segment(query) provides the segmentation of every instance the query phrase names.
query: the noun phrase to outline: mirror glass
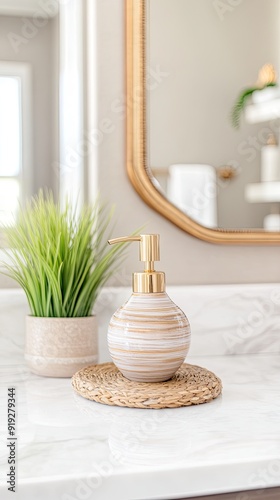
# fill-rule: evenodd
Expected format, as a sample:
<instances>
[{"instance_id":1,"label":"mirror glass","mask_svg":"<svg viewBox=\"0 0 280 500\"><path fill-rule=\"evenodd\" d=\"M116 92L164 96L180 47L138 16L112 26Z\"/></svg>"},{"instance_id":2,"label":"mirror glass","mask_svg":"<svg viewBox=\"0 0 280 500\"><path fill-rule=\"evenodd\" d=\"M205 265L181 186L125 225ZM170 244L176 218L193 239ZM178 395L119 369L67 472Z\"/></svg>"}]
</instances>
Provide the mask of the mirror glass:
<instances>
[{"instance_id":1,"label":"mirror glass","mask_svg":"<svg viewBox=\"0 0 280 500\"><path fill-rule=\"evenodd\" d=\"M279 132L280 98L277 85L257 91L248 97L238 128L234 128L231 118L232 108L242 90L256 86L260 69L269 62L279 75L280 51L280 0L147 0L147 127L148 161L154 183L169 200L192 218L206 227L232 229L263 228L269 231L280 231L280 159L278 147Z\"/></svg>"},{"instance_id":2,"label":"mirror glass","mask_svg":"<svg viewBox=\"0 0 280 500\"><path fill-rule=\"evenodd\" d=\"M82 203L83 191L84 156L76 151L81 139L84 124L85 52L84 47L86 38L84 9L85 4L79 0L67 0L67 2L34 0L0 0L0 178L0 244L1 242L1 226L8 222L12 222L19 205L43 188L54 191L54 197L63 199L67 196Z\"/></svg>"},{"instance_id":3,"label":"mirror glass","mask_svg":"<svg viewBox=\"0 0 280 500\"><path fill-rule=\"evenodd\" d=\"M1 134L0 147L0 230L3 224L11 223L18 208L18 203L35 194L42 186L56 191L58 176L52 166L54 161L59 162L58 110L59 74L59 35L58 2L55 8L37 0L0 0L0 130Z\"/></svg>"}]
</instances>

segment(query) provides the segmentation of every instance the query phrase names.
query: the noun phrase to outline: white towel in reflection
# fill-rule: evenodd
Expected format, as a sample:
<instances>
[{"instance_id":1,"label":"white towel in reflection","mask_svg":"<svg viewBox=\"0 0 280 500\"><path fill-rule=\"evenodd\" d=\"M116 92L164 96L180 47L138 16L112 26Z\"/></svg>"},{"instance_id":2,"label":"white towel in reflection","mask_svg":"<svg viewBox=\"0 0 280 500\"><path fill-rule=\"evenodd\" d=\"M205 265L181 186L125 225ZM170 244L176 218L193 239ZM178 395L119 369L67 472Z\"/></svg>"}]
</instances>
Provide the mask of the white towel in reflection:
<instances>
[{"instance_id":1,"label":"white towel in reflection","mask_svg":"<svg viewBox=\"0 0 280 500\"><path fill-rule=\"evenodd\" d=\"M280 231L280 215L278 214L268 214L264 219L263 226L266 231Z\"/></svg>"},{"instance_id":2,"label":"white towel in reflection","mask_svg":"<svg viewBox=\"0 0 280 500\"><path fill-rule=\"evenodd\" d=\"M190 217L204 226L209 227L217 227L217 194L216 173L215 168L209 165L197 164L176 164L169 167L168 185L167 188L168 199Z\"/></svg>"}]
</instances>

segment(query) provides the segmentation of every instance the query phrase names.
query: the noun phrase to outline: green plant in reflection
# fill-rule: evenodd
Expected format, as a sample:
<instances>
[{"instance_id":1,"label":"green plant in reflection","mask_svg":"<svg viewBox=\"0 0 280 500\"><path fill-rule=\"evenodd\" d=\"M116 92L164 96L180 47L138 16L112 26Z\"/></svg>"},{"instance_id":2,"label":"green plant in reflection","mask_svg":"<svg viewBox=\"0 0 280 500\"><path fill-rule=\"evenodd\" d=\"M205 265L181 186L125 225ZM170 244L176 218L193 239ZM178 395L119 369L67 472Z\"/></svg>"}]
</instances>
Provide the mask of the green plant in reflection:
<instances>
[{"instance_id":1,"label":"green plant in reflection","mask_svg":"<svg viewBox=\"0 0 280 500\"><path fill-rule=\"evenodd\" d=\"M232 109L231 114L231 122L234 128L238 129L240 125L241 114L245 107L247 103L248 99L255 91L259 91L263 90L268 87L273 87L277 85L277 81L276 73L274 67L270 64L265 64L261 69L258 76L258 80L255 86L242 90L237 99Z\"/></svg>"}]
</instances>

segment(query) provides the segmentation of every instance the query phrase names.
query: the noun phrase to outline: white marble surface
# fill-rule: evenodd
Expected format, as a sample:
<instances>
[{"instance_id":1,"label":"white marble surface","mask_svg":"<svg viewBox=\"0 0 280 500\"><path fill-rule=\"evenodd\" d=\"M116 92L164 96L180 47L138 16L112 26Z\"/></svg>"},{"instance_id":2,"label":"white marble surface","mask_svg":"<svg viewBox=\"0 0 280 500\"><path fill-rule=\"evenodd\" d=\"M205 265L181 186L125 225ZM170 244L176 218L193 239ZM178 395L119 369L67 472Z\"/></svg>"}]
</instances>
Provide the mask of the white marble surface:
<instances>
[{"instance_id":1,"label":"white marble surface","mask_svg":"<svg viewBox=\"0 0 280 500\"><path fill-rule=\"evenodd\" d=\"M37 498L41 500L143 500L185 498L206 494L280 486L280 410L279 305L274 303L280 287L275 285L239 287L189 287L169 290L170 297L181 306L186 302L184 309L191 321L193 333L193 353L188 362L206 367L221 377L224 387L223 396L209 404L172 410L138 410L109 407L90 402L74 394L69 379L48 379L32 375L25 366L23 356L24 332L24 317L28 309L20 291L0 292L0 354L1 358L0 385L0 466L1 474L0 499L5 500L11 497L6 485L7 461L7 432L6 428L7 406L7 388L12 385L16 386L18 405L18 465L18 493L14 496L22 500ZM263 307L263 320L253 328L255 336L251 333L249 342L236 343L237 355L228 355L222 339L229 332L236 333L239 318L250 318ZM119 306L128 290L109 290L104 291L97 308L101 321L101 336L112 307ZM106 350L101 348L101 361L108 359ZM242 344L243 354L238 354ZM273 303L273 310L267 307Z\"/></svg>"},{"instance_id":2,"label":"white marble surface","mask_svg":"<svg viewBox=\"0 0 280 500\"><path fill-rule=\"evenodd\" d=\"M6 433L5 427L7 386L16 385L18 404L18 499L25 500L36 498L43 500L82 500L86 498L97 500L124 500L172 498L180 498L197 495L275 486L280 486L280 405L279 382L280 360L277 355L251 355L202 357L193 358L191 362L212 369L222 378L224 386L223 396L206 405L178 409L160 410L139 410L109 407L88 401L74 394L69 380L41 378L30 374L24 364L2 366L1 372L1 444L0 459L2 474L7 470ZM0 488L0 499L10 498L4 482Z\"/></svg>"}]
</instances>

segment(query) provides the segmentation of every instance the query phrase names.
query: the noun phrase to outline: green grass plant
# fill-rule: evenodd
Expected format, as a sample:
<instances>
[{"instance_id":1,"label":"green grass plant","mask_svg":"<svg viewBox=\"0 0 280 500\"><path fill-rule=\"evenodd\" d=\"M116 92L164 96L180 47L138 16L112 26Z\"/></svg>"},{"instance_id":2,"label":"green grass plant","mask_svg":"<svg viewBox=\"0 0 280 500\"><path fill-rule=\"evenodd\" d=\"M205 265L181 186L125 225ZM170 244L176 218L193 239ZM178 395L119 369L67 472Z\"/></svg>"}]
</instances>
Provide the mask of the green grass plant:
<instances>
[{"instance_id":1,"label":"green grass plant","mask_svg":"<svg viewBox=\"0 0 280 500\"><path fill-rule=\"evenodd\" d=\"M32 315L39 317L85 317L91 315L97 297L103 286L115 271L126 245L120 244L111 247L107 246L108 233L114 210L109 210L97 201L93 207L84 207L80 213L68 202L63 210L54 200L53 195L49 192L40 191L38 195L32 198L20 211L14 225L6 229L8 245L8 255L9 263L4 262L5 274L17 281L26 294Z\"/></svg>"}]
</instances>

